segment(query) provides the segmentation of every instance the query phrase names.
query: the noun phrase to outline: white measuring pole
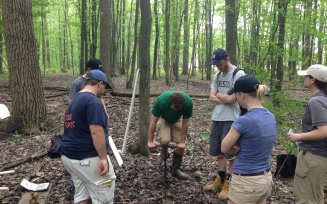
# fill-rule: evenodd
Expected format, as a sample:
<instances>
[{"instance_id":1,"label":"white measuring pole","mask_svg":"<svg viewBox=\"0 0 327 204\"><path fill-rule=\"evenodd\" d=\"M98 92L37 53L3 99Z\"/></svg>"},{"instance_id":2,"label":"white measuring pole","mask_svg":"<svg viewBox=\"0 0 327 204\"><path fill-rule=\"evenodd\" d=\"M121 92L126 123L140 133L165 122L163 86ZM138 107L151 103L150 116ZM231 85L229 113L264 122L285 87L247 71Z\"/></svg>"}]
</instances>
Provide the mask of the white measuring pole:
<instances>
[{"instance_id":1,"label":"white measuring pole","mask_svg":"<svg viewBox=\"0 0 327 204\"><path fill-rule=\"evenodd\" d=\"M124 154L126 147L127 139L130 125L130 121L132 116L132 113L134 105L135 95L137 84L139 73L139 69L137 69L136 77L135 78L133 92L132 99L130 107L129 115L128 116L127 125L126 127L124 139L123 146L121 153Z\"/></svg>"}]
</instances>

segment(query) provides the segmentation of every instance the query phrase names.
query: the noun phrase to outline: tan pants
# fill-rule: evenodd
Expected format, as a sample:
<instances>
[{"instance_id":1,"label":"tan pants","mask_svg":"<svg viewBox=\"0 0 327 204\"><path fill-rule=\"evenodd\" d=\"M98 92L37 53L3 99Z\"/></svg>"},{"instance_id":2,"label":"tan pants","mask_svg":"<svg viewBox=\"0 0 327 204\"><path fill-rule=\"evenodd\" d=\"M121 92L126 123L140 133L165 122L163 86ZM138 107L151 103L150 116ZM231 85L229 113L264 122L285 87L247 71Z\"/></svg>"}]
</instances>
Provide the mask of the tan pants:
<instances>
[{"instance_id":1,"label":"tan pants","mask_svg":"<svg viewBox=\"0 0 327 204\"><path fill-rule=\"evenodd\" d=\"M228 195L229 199L238 204L244 203L249 204L254 204L258 202L266 200L268 197L272 195L272 184L273 186L272 175L270 171L263 175L255 176L241 176L234 174L232 175L232 179L230 185L229 193Z\"/></svg>"},{"instance_id":2,"label":"tan pants","mask_svg":"<svg viewBox=\"0 0 327 204\"><path fill-rule=\"evenodd\" d=\"M307 152L303 155L303 151L299 151L297 159L297 164L293 184L293 191L296 204L322 204L324 199L324 186L326 181L327 171L327 158L321 157L317 155Z\"/></svg>"},{"instance_id":3,"label":"tan pants","mask_svg":"<svg viewBox=\"0 0 327 204\"><path fill-rule=\"evenodd\" d=\"M159 136L162 142L163 141L168 141L168 142L172 141L177 143L180 142L181 138L182 128L182 119L181 119L177 122L174 124L167 123L163 118L159 118L159 119L156 125L158 129Z\"/></svg>"}]
</instances>

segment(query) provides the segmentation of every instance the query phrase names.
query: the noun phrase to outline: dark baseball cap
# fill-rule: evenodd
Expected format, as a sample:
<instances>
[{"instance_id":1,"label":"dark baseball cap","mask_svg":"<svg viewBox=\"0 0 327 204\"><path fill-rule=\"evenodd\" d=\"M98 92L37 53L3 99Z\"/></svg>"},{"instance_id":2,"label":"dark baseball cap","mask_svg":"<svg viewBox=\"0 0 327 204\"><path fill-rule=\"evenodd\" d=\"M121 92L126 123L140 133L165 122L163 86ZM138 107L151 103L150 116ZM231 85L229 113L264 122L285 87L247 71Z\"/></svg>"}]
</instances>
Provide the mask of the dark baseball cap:
<instances>
[{"instance_id":1,"label":"dark baseball cap","mask_svg":"<svg viewBox=\"0 0 327 204\"><path fill-rule=\"evenodd\" d=\"M245 76L240 77L235 83L234 87L228 91L228 95L232 95L232 94L237 92L250 93L254 93L258 89L258 85L261 83L253 76L249 75L245 75Z\"/></svg>"},{"instance_id":2,"label":"dark baseball cap","mask_svg":"<svg viewBox=\"0 0 327 204\"><path fill-rule=\"evenodd\" d=\"M100 71L104 72L103 67L103 66L100 60L96 58L91 58L93 59L88 60L86 64L86 69L89 68L91 68L93 70L102 70Z\"/></svg>"},{"instance_id":3,"label":"dark baseball cap","mask_svg":"<svg viewBox=\"0 0 327 204\"><path fill-rule=\"evenodd\" d=\"M216 65L223 59L227 59L225 58L229 56L228 55L227 51L223 50L225 49L218 48L218 49L214 51L210 65Z\"/></svg>"},{"instance_id":4,"label":"dark baseball cap","mask_svg":"<svg viewBox=\"0 0 327 204\"><path fill-rule=\"evenodd\" d=\"M106 84L106 89L111 89L111 86L109 84L106 76L105 73L100 70L98 70L94 69L96 70L92 70L87 74L86 79L87 80L89 80L93 79L99 81L105 82Z\"/></svg>"}]
</instances>

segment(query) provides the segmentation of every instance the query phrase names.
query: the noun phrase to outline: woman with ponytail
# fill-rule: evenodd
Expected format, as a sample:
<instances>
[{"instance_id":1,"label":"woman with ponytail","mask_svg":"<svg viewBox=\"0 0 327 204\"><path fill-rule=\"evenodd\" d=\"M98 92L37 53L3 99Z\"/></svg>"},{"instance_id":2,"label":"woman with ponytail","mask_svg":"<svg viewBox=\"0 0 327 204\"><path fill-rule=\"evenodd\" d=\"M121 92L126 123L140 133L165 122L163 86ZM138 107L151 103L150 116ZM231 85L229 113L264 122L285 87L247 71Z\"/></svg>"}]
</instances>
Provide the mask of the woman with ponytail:
<instances>
[{"instance_id":1,"label":"woman with ponytail","mask_svg":"<svg viewBox=\"0 0 327 204\"><path fill-rule=\"evenodd\" d=\"M252 203L266 203L266 199L271 196L273 183L272 179L272 175L270 171L270 158L272 150L276 137L276 120L274 115L268 110L262 106L265 93L270 90L265 85L261 85L259 81L253 76L247 75L239 78L235 83L234 88L229 91L228 94L236 94L237 101L242 107L247 109L247 113L235 120L229 132L222 142L222 153L231 152L236 154L236 159L233 167L232 178L228 196L229 198L229 204Z\"/></svg>"}]
</instances>

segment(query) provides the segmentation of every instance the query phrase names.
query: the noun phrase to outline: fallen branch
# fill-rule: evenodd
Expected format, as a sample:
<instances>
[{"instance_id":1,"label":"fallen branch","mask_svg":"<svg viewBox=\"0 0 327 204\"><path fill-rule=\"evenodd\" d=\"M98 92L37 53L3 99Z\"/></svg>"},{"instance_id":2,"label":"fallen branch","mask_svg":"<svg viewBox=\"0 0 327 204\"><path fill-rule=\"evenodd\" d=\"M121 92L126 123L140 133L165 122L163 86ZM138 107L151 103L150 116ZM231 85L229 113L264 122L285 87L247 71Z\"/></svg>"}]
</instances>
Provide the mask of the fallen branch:
<instances>
[{"instance_id":1,"label":"fallen branch","mask_svg":"<svg viewBox=\"0 0 327 204\"><path fill-rule=\"evenodd\" d=\"M53 95L45 96L45 98L52 98L65 95L68 95L69 92L64 92L64 93Z\"/></svg>"},{"instance_id":2,"label":"fallen branch","mask_svg":"<svg viewBox=\"0 0 327 204\"><path fill-rule=\"evenodd\" d=\"M22 164L34 159L40 158L47 155L47 149L46 151L40 152L37 153L31 156L27 157L22 160L10 163L0 168L0 171L2 171L6 169L15 167Z\"/></svg>"},{"instance_id":3,"label":"fallen branch","mask_svg":"<svg viewBox=\"0 0 327 204\"><path fill-rule=\"evenodd\" d=\"M111 92L110 94L113 96L128 97L132 97L132 93L122 92ZM209 98L209 94L187 94L191 97L198 98ZM163 93L150 93L149 96L152 97L160 96ZM136 92L135 97L139 97L139 93L137 93Z\"/></svg>"}]
</instances>

